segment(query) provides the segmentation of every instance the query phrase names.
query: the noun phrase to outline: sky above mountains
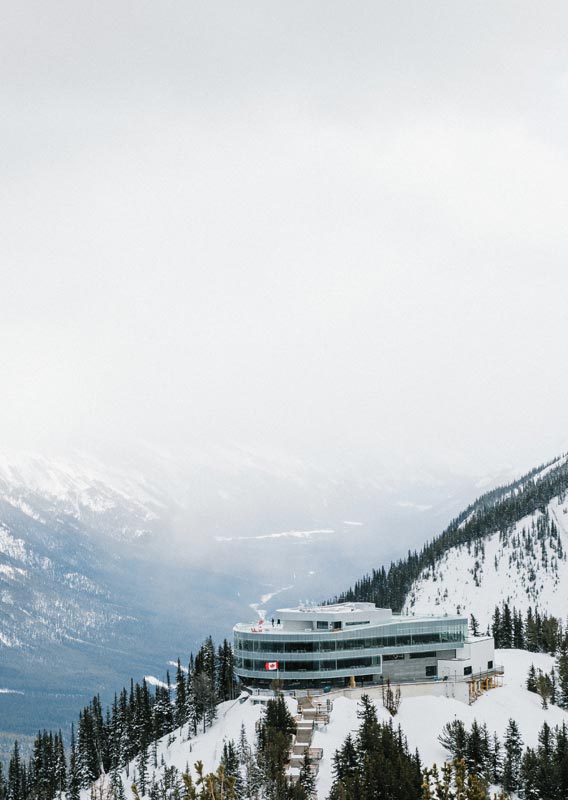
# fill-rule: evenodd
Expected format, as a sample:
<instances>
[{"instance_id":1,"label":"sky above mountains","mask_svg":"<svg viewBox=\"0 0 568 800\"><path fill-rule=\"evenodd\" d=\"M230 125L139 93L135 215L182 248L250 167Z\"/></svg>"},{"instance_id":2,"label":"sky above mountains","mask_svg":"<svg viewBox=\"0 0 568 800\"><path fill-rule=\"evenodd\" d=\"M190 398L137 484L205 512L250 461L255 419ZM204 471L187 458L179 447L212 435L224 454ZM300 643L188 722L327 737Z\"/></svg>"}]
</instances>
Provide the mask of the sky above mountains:
<instances>
[{"instance_id":1,"label":"sky above mountains","mask_svg":"<svg viewBox=\"0 0 568 800\"><path fill-rule=\"evenodd\" d=\"M336 3L194 2L79 4L64 0L51 4L28 2L7 8L1 38L0 212L2 221L0 438L15 448L140 441L182 448L197 441L262 443L267 448L337 464L370 453L411 465L467 463L474 472L513 464L523 470L566 448L565 297L568 289L566 224L568 60L563 40L568 14L565 3Z\"/></svg>"}]
</instances>

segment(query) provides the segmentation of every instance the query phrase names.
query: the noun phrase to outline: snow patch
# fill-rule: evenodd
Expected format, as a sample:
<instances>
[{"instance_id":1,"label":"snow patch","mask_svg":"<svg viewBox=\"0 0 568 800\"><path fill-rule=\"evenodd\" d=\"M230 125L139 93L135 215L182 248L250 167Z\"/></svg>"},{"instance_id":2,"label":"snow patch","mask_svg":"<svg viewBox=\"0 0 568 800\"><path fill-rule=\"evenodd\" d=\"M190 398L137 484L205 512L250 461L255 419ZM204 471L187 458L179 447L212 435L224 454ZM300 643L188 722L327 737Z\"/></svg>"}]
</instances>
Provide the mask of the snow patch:
<instances>
[{"instance_id":1,"label":"snow patch","mask_svg":"<svg viewBox=\"0 0 568 800\"><path fill-rule=\"evenodd\" d=\"M286 538L290 538L307 539L317 535L328 534L333 534L335 529L315 529L300 531L294 530L268 534L263 534L255 536L246 536L224 537L219 536L215 537L215 541L222 542L257 540L275 539Z\"/></svg>"},{"instance_id":2,"label":"snow patch","mask_svg":"<svg viewBox=\"0 0 568 800\"><path fill-rule=\"evenodd\" d=\"M168 684L162 681L156 677L152 675L145 675L144 679L148 685L151 685L157 687L168 688ZM176 666L177 668L177 663Z\"/></svg>"}]
</instances>

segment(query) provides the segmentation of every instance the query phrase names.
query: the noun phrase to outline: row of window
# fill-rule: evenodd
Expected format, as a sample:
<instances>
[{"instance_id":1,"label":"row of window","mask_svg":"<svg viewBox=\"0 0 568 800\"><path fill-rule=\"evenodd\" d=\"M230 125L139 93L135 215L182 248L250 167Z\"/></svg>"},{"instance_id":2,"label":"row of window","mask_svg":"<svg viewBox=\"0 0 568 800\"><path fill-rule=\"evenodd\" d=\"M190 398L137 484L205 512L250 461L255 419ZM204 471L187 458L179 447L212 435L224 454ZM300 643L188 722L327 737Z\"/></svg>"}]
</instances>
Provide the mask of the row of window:
<instances>
[{"instance_id":1,"label":"row of window","mask_svg":"<svg viewBox=\"0 0 568 800\"><path fill-rule=\"evenodd\" d=\"M342 659L337 659L322 661L310 661L278 662L278 672L322 672L355 668L372 667L380 668L381 662L381 656L369 656L365 657ZM235 662L235 668L259 672L268 672L266 662L260 660L244 658L236 655Z\"/></svg>"},{"instance_id":2,"label":"row of window","mask_svg":"<svg viewBox=\"0 0 568 800\"><path fill-rule=\"evenodd\" d=\"M344 623L340 621L323 621L317 620L315 626L317 630L340 630L344 627L346 628L350 627L366 625L370 624L370 620L364 621L348 621Z\"/></svg>"},{"instance_id":3,"label":"row of window","mask_svg":"<svg viewBox=\"0 0 568 800\"><path fill-rule=\"evenodd\" d=\"M307 641L284 641L275 637L269 637L263 633L249 639L235 635L235 649L247 652L296 653L330 652L374 648L382 648L430 644L462 642L464 638L464 631L456 630L394 636L370 637L351 639L327 639Z\"/></svg>"},{"instance_id":4,"label":"row of window","mask_svg":"<svg viewBox=\"0 0 568 800\"><path fill-rule=\"evenodd\" d=\"M411 659L432 659L437 658L437 654L434 650L429 652L425 652L411 653L407 655ZM385 662L390 661L404 660L406 656L404 653L396 653L398 654L383 655L383 659Z\"/></svg>"}]
</instances>

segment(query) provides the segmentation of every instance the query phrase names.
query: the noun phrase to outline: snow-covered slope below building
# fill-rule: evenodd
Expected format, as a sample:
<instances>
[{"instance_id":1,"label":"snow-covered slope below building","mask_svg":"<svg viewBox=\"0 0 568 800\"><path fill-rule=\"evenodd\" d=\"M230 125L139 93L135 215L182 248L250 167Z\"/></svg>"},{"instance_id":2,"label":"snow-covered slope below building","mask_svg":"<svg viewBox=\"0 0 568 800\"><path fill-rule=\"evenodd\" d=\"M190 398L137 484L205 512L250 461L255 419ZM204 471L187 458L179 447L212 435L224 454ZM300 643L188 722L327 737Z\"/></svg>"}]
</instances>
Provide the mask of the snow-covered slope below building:
<instances>
[{"instance_id":1,"label":"snow-covered slope below building","mask_svg":"<svg viewBox=\"0 0 568 800\"><path fill-rule=\"evenodd\" d=\"M404 699L394 720L395 724L400 724L407 738L411 751L418 750L425 766L443 763L449 756L448 752L442 747L437 738L445 724L455 719L461 719L469 729L474 719L480 724L486 723L490 733L496 732L502 740L510 717L517 721L525 745L535 747L538 741L538 733L545 721L553 727L568 722L568 712L551 705L547 710L542 709L540 697L527 691L525 685L527 673L531 664L547 672L552 668L554 660L549 656L516 650L497 650L496 655L497 661L505 666L504 686L485 693L471 707L451 698L427 696ZM332 782L332 755L344 741L347 733L358 729L357 703L352 699L340 698L335 701L329 724L326 729L316 732L312 746L324 748L324 757L320 763L318 782L318 799L327 798ZM391 718L380 703L376 704L379 718L386 721Z\"/></svg>"},{"instance_id":2,"label":"snow-covered slope below building","mask_svg":"<svg viewBox=\"0 0 568 800\"><path fill-rule=\"evenodd\" d=\"M553 706L544 711L539 696L526 690L526 677L531 664L548 673L554 664L553 657L518 650L496 650L496 659L505 666L504 685L486 693L470 706L451 698L430 696L412 697L403 700L394 722L400 724L412 751L417 749L425 766L443 763L449 756L437 739L446 723L460 718L469 729L474 720L486 724L491 734L495 731L502 740L510 717L517 721L525 746L537 746L539 730L545 721L553 727L568 722L568 712ZM174 767L181 773L189 769L195 778L195 763L202 760L206 772L215 771L221 759L224 742L232 740L237 744L243 725L249 745L254 745L256 724L262 713L262 706L236 700L218 705L218 717L210 729L189 740L186 727L160 740L151 758L158 766L148 765L148 784L161 784L169 768ZM318 800L327 799L333 780L333 755L341 747L348 733L356 731L360 725L357 716L358 700L339 696L334 701L329 723L316 729L311 747L323 748L323 757L319 764L317 787ZM136 778L136 761L120 774L127 800L135 800L131 787ZM392 719L380 701L375 701L379 719L385 721ZM287 697L288 709L294 714L296 710L296 701ZM89 800L91 790L83 790L81 800Z\"/></svg>"},{"instance_id":3,"label":"snow-covered slope below building","mask_svg":"<svg viewBox=\"0 0 568 800\"><path fill-rule=\"evenodd\" d=\"M397 556L408 543L421 542L423 526L438 528L460 509L473 491L477 476L455 470L411 471L399 465L355 461L332 467L326 462L312 464L258 447L212 446L169 454L146 448L104 456L78 452L49 454L0 451L0 686L25 695L0 695L0 729L18 735L46 727L60 727L93 692L100 692L104 700L134 672L142 675L161 671L167 659L179 654L185 662L208 633L218 640L230 635L233 623L250 616L250 607L261 609L276 592L283 606L323 597L340 582L358 575L372 551L377 560Z\"/></svg>"},{"instance_id":4,"label":"snow-covered slope below building","mask_svg":"<svg viewBox=\"0 0 568 800\"><path fill-rule=\"evenodd\" d=\"M433 567L426 568L414 583L407 597L405 612L419 614L460 613L473 614L483 626L489 623L496 605L506 602L524 612L530 607L563 617L568 607L568 497L556 497L542 510L520 520L511 528L497 532L486 539L450 548Z\"/></svg>"}]
</instances>

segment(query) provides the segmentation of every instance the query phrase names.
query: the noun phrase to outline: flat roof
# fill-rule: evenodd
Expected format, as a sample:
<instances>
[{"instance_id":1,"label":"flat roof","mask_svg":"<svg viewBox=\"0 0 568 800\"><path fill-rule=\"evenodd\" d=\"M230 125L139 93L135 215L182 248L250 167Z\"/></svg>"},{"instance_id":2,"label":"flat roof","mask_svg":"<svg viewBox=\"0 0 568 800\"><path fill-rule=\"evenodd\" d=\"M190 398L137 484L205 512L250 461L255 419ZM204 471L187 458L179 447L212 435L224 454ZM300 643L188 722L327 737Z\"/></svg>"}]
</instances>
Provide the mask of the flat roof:
<instances>
[{"instance_id":1,"label":"flat roof","mask_svg":"<svg viewBox=\"0 0 568 800\"><path fill-rule=\"evenodd\" d=\"M303 633L320 634L324 636L334 633L336 634L360 630L368 631L378 627L386 627L396 625L407 625L431 622L456 621L467 623L467 617L456 615L433 615L411 616L394 615L385 619L373 621L369 624L350 624L348 629L334 630L317 630L310 627L303 630L293 630L282 624L271 624L271 618L247 623L237 623L232 629L238 632L247 632L273 634L283 634ZM292 612L297 609L288 609ZM327 609L331 607L322 607Z\"/></svg>"},{"instance_id":2,"label":"flat roof","mask_svg":"<svg viewBox=\"0 0 568 800\"><path fill-rule=\"evenodd\" d=\"M380 609L372 603L342 603L329 605L311 606L307 606L301 605L296 607L276 609L278 613L283 612L294 612L314 614L345 613L366 613L375 610L391 610L389 609Z\"/></svg>"}]
</instances>

